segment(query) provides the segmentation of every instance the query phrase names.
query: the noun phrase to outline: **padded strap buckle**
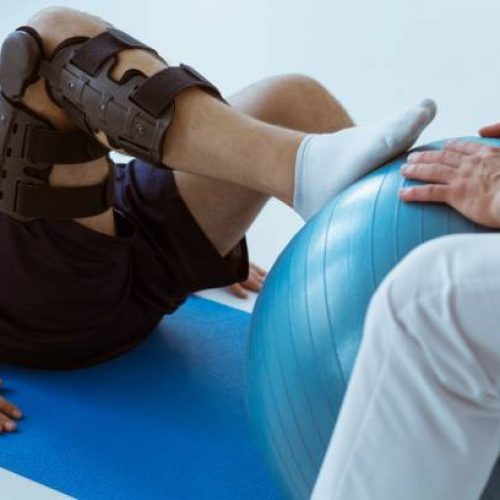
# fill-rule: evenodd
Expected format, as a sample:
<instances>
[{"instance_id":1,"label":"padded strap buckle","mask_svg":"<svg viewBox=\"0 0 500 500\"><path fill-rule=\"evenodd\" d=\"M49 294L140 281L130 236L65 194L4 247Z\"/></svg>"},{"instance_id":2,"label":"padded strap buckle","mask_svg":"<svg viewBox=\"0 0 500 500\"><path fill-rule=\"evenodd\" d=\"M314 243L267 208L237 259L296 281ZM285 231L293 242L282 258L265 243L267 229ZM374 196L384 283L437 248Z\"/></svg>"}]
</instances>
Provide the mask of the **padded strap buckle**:
<instances>
[{"instance_id":1,"label":"padded strap buckle","mask_svg":"<svg viewBox=\"0 0 500 500\"><path fill-rule=\"evenodd\" d=\"M114 199L114 170L113 165L108 158L109 168L109 173L106 179L98 184L89 186L65 188L40 185L19 181L17 185L15 204L16 213L26 219L38 217L51 218L82 218L100 214L113 205Z\"/></svg>"}]
</instances>

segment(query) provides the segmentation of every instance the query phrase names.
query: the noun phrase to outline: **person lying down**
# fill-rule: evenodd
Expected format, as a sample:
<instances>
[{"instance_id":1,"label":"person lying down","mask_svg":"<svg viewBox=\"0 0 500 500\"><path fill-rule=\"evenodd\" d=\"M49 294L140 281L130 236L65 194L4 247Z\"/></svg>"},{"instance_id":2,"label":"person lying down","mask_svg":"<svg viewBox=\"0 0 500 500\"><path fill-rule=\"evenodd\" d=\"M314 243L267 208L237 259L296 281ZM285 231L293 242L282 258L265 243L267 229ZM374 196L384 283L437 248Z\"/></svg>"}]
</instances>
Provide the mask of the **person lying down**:
<instances>
[{"instance_id":1,"label":"person lying down","mask_svg":"<svg viewBox=\"0 0 500 500\"><path fill-rule=\"evenodd\" d=\"M160 320L180 307L189 294L205 288L229 286L244 282L257 291L266 273L249 264L245 233L271 196L283 202L307 221L315 215L332 197L370 171L412 146L437 113L434 101L425 98L397 114L368 125L356 126L342 105L318 81L303 75L280 75L254 83L231 96L223 96L220 90L191 66L168 66L164 57L132 37L91 14L64 8L48 8L34 14L27 24L7 35L0 53L0 236L2 243L0 281L9 285L0 288L0 362L43 368L68 370L103 362L131 350L145 340ZM13 432L22 410L3 397L0 401L0 431ZM120 151L136 158L125 164L113 164L108 152Z\"/></svg>"}]
</instances>

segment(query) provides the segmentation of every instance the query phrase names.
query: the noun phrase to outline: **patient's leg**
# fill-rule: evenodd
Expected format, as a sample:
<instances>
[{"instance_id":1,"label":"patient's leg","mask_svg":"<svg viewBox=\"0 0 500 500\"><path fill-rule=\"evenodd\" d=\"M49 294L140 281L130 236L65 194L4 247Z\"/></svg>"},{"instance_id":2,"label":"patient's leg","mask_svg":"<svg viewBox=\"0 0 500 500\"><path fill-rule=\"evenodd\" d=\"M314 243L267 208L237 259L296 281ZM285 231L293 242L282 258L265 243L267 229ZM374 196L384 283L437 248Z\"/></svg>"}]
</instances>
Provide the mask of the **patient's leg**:
<instances>
[{"instance_id":1,"label":"patient's leg","mask_svg":"<svg viewBox=\"0 0 500 500\"><path fill-rule=\"evenodd\" d=\"M313 79L298 75L288 75L269 78L255 83L227 99L232 107L240 112L267 123L309 133L333 132L353 126L353 122L342 106L326 89ZM181 196L202 229L223 256L237 245L269 198L265 194L231 183L197 175L176 171L174 175Z\"/></svg>"},{"instance_id":2,"label":"patient's leg","mask_svg":"<svg viewBox=\"0 0 500 500\"><path fill-rule=\"evenodd\" d=\"M433 117L434 105L428 102L421 103L395 118L370 127L349 130L343 135L329 134L305 138L305 133L265 123L235 110L196 87L175 96L176 111L174 119L165 136L163 147L163 163L182 171L232 183L279 199L292 206L296 197L302 201L295 208L306 218L319 209L327 200L352 182L410 145ZM83 35L92 36L107 28L104 22L86 14L67 9L56 8L41 11L29 23L39 31L49 52L59 43L71 36ZM164 68L164 64L150 54L140 50L127 50L120 53L111 76L118 79L128 69L134 68L150 75ZM299 159L295 167L300 145Z\"/></svg>"}]
</instances>

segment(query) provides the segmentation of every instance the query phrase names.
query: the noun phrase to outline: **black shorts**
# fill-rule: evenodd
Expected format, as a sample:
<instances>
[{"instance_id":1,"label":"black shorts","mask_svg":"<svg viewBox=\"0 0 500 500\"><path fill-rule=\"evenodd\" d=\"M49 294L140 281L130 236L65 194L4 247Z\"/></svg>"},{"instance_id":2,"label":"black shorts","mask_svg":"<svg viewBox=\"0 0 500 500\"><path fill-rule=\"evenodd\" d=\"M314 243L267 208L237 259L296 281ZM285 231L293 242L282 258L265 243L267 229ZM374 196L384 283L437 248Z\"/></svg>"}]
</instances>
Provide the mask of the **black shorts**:
<instances>
[{"instance_id":1,"label":"black shorts","mask_svg":"<svg viewBox=\"0 0 500 500\"><path fill-rule=\"evenodd\" d=\"M173 312L193 291L228 285L245 279L248 274L248 256L245 238L223 259L199 227L178 193L172 172L150 166L137 159L127 164L115 165L116 199L114 211L118 234L115 238L93 231L72 220L53 220L37 219L24 224L0 214L0 356L0 361L56 369L76 368L111 358L129 350L147 337L164 315Z\"/></svg>"}]
</instances>

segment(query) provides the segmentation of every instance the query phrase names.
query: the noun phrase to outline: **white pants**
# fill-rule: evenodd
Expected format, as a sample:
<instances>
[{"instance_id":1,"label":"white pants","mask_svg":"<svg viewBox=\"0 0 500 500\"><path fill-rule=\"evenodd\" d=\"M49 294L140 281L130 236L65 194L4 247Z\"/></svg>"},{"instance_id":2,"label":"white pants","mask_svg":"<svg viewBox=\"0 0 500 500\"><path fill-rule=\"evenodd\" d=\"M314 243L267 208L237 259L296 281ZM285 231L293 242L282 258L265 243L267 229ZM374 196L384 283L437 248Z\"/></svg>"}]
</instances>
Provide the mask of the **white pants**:
<instances>
[{"instance_id":1,"label":"white pants","mask_svg":"<svg viewBox=\"0 0 500 500\"><path fill-rule=\"evenodd\" d=\"M443 237L424 244L408 255L387 277L374 295L366 317L364 337L340 415L319 475L313 495L314 500L475 500L479 498L500 452L500 234L472 234Z\"/></svg>"}]
</instances>

